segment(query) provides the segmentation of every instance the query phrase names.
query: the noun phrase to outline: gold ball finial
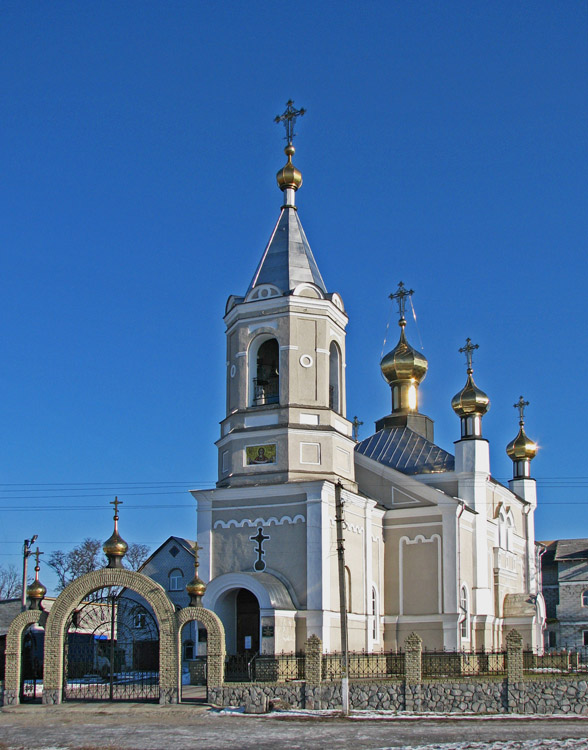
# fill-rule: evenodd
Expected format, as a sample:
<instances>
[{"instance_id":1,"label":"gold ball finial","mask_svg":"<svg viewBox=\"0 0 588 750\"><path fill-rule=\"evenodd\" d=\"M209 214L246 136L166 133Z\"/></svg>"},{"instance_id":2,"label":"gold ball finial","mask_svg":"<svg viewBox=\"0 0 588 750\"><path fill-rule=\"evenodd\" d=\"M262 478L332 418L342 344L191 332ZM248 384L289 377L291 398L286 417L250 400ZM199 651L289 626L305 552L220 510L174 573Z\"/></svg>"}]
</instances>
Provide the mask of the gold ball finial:
<instances>
[{"instance_id":1,"label":"gold ball finial","mask_svg":"<svg viewBox=\"0 0 588 750\"><path fill-rule=\"evenodd\" d=\"M118 522L119 518L118 511L118 505L124 504L115 497L115 500L110 503L114 505L115 509L114 518L114 529L113 533L103 545L103 550L108 560L107 568L122 568L122 560L128 549L128 545L124 539L118 534Z\"/></svg>"},{"instance_id":2,"label":"gold ball finial","mask_svg":"<svg viewBox=\"0 0 588 750\"><path fill-rule=\"evenodd\" d=\"M292 164L292 157L295 152L295 148L291 142L285 147L284 152L288 158L286 165L278 171L276 177L278 185L282 191L289 189L298 190L302 184L302 176L300 171Z\"/></svg>"},{"instance_id":3,"label":"gold ball finial","mask_svg":"<svg viewBox=\"0 0 588 750\"><path fill-rule=\"evenodd\" d=\"M41 553L38 547L35 553L36 558L35 573L35 580L26 588L26 595L30 602L30 609L33 610L41 609L41 603L47 592L46 588L39 580L39 573L40 569L39 560L39 556L44 553Z\"/></svg>"}]
</instances>

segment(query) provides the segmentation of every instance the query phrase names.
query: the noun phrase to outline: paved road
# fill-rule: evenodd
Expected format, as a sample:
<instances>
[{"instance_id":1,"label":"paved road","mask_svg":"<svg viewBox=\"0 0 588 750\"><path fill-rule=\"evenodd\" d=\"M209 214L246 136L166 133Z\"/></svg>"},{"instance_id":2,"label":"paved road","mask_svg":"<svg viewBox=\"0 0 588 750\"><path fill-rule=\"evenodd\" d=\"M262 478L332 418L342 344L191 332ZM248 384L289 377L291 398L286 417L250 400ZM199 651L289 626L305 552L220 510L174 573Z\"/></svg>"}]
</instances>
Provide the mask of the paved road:
<instances>
[{"instance_id":1,"label":"paved road","mask_svg":"<svg viewBox=\"0 0 588 750\"><path fill-rule=\"evenodd\" d=\"M42 750L61 748L92 750L180 750L197 747L213 750L277 750L283 748L294 750L322 749L357 750L409 747L466 741L473 748L485 748L476 743L508 742L507 749L516 748L514 740L588 738L588 719L570 718L431 719L418 718L344 719L339 717L285 716L274 715L265 717L221 714L199 705L162 706L135 704L64 704L60 706L20 706L0 711L0 750L27 748ZM588 739L580 743L547 743L541 747L588 750Z\"/></svg>"}]
</instances>

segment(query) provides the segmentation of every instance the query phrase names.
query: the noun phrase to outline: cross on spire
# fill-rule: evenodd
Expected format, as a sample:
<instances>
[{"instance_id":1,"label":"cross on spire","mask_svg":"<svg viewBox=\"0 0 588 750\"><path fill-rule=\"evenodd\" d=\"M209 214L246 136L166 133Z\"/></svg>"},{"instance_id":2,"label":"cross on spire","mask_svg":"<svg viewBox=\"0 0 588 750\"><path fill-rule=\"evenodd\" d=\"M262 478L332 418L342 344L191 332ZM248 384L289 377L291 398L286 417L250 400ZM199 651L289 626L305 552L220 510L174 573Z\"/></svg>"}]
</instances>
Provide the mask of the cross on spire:
<instances>
[{"instance_id":1,"label":"cross on spire","mask_svg":"<svg viewBox=\"0 0 588 750\"><path fill-rule=\"evenodd\" d=\"M40 555L44 554L44 553L40 551L38 547L37 547L36 551L33 553L36 559L35 571L39 571L40 570L39 559Z\"/></svg>"},{"instance_id":2,"label":"cross on spire","mask_svg":"<svg viewBox=\"0 0 588 750\"><path fill-rule=\"evenodd\" d=\"M291 145L295 136L294 129L295 122L297 118L303 116L307 111L303 108L296 110L294 107L294 102L290 99L286 104L286 109L282 115L277 115L273 121L277 123L284 123L286 130L286 138L288 145Z\"/></svg>"},{"instance_id":3,"label":"cross on spire","mask_svg":"<svg viewBox=\"0 0 588 750\"><path fill-rule=\"evenodd\" d=\"M406 298L411 297L414 293L414 289L407 290L404 285L405 284L400 280L398 288L396 292L389 295L389 298L397 301L399 312L401 325L405 319L404 315L406 307Z\"/></svg>"},{"instance_id":4,"label":"cross on spire","mask_svg":"<svg viewBox=\"0 0 588 750\"><path fill-rule=\"evenodd\" d=\"M473 371L472 365L473 361L473 351L479 348L479 344L472 344L470 337L466 338L466 342L465 346L460 348L458 352L466 354L467 370L468 374L471 374Z\"/></svg>"},{"instance_id":5,"label":"cross on spire","mask_svg":"<svg viewBox=\"0 0 588 750\"><path fill-rule=\"evenodd\" d=\"M361 422L356 415L353 419L352 423L353 433L353 438L357 443L359 439L359 427L364 424L362 420Z\"/></svg>"},{"instance_id":6,"label":"cross on spire","mask_svg":"<svg viewBox=\"0 0 588 750\"><path fill-rule=\"evenodd\" d=\"M524 413L525 407L531 403L529 401L525 401L522 395L521 395L518 401L512 406L519 410L519 417L520 421L519 423L521 427L524 423Z\"/></svg>"}]
</instances>

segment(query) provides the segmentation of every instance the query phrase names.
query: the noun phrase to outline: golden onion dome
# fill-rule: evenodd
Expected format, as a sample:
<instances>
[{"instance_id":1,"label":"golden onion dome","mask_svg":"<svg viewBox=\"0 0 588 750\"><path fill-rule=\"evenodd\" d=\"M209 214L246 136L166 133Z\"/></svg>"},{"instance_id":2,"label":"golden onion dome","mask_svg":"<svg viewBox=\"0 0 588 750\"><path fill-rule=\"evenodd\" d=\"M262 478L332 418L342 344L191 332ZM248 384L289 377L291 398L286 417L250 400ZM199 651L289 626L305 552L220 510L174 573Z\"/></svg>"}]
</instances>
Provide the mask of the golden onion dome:
<instances>
[{"instance_id":1,"label":"golden onion dome","mask_svg":"<svg viewBox=\"0 0 588 750\"><path fill-rule=\"evenodd\" d=\"M395 348L383 357L380 364L383 375L389 384L399 381L410 381L419 383L425 378L428 367L428 362L425 356L414 348L407 342L404 329L406 322L403 317L398 324L402 327L399 341Z\"/></svg>"},{"instance_id":2,"label":"golden onion dome","mask_svg":"<svg viewBox=\"0 0 588 750\"><path fill-rule=\"evenodd\" d=\"M186 590L190 596L197 596L201 597L204 596L206 589L206 585L196 574L194 578L186 585Z\"/></svg>"},{"instance_id":3,"label":"golden onion dome","mask_svg":"<svg viewBox=\"0 0 588 750\"><path fill-rule=\"evenodd\" d=\"M276 177L278 185L282 191L289 189L297 190L302 184L302 176L300 171L292 164L292 157L295 152L295 148L291 143L286 146L284 151L288 158L286 165L278 171Z\"/></svg>"},{"instance_id":4,"label":"golden onion dome","mask_svg":"<svg viewBox=\"0 0 588 750\"><path fill-rule=\"evenodd\" d=\"M36 600L40 601L46 596L47 590L45 586L37 578L27 587L26 594L31 601Z\"/></svg>"},{"instance_id":5,"label":"golden onion dome","mask_svg":"<svg viewBox=\"0 0 588 750\"><path fill-rule=\"evenodd\" d=\"M513 461L524 460L532 460L536 455L538 448L537 444L528 437L525 432L523 422L521 422L519 432L515 439L510 442L507 446L506 451L508 455Z\"/></svg>"},{"instance_id":6,"label":"golden onion dome","mask_svg":"<svg viewBox=\"0 0 588 750\"><path fill-rule=\"evenodd\" d=\"M468 375L465 387L453 397L451 404L453 409L459 417L475 414L482 416L487 412L490 407L490 399L481 389L476 386L473 377L472 370L468 368Z\"/></svg>"},{"instance_id":7,"label":"golden onion dome","mask_svg":"<svg viewBox=\"0 0 588 750\"><path fill-rule=\"evenodd\" d=\"M104 554L109 558L123 558L128 549L128 545L124 539L118 534L118 531L115 527L115 530L109 539L104 543L103 548Z\"/></svg>"}]
</instances>

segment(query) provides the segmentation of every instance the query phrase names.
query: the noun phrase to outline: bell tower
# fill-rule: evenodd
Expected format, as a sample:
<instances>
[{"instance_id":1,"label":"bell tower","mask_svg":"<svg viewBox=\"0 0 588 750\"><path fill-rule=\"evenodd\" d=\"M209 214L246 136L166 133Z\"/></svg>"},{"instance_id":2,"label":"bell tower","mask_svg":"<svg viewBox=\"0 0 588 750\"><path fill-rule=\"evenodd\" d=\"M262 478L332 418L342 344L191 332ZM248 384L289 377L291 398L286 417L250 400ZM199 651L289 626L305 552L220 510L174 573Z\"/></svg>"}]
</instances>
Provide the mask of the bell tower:
<instances>
[{"instance_id":1,"label":"bell tower","mask_svg":"<svg viewBox=\"0 0 588 750\"><path fill-rule=\"evenodd\" d=\"M300 221L295 200L296 193L302 184L302 175L292 162L295 151L293 143L295 121L306 112L289 101L283 114L275 118L286 127L286 165L277 172L277 181L284 198L280 214L245 296L229 296L225 314L227 344L226 417L221 423L221 436L217 443L219 452L218 487L230 487L320 479L341 480L351 489L355 488L354 478L352 426L346 417L345 380L345 329L348 320L341 297L336 293L328 293Z\"/></svg>"}]
</instances>

